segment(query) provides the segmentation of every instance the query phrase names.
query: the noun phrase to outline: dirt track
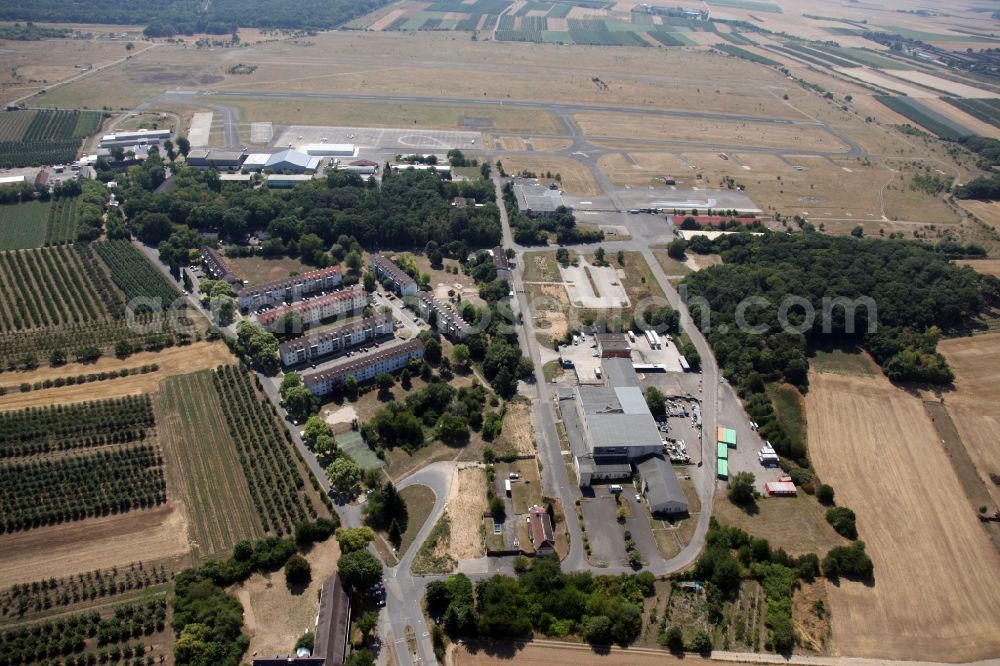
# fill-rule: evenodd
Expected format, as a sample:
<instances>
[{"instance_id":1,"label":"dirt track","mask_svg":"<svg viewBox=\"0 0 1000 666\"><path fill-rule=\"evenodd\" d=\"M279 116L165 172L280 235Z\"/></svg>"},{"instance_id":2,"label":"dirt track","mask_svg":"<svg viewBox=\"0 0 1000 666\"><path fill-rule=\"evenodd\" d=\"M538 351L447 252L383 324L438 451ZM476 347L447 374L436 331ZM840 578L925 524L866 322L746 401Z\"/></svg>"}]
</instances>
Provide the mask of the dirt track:
<instances>
[{"instance_id":1,"label":"dirt track","mask_svg":"<svg viewBox=\"0 0 1000 666\"><path fill-rule=\"evenodd\" d=\"M170 502L159 508L76 522L0 536L0 587L5 587L17 582L25 582L124 565L138 561L148 562L165 558L185 555L190 551L187 535L186 517L175 503Z\"/></svg>"},{"instance_id":2,"label":"dirt track","mask_svg":"<svg viewBox=\"0 0 1000 666\"><path fill-rule=\"evenodd\" d=\"M829 588L834 635L834 649L845 655L905 659L964 661L995 656L1000 650L1000 559L980 524L924 410L921 400L892 386L884 377L859 378L828 374L814 374L806 403L810 434L810 452L819 475L836 489L838 502L856 511L858 529L875 564L875 586L846 581Z\"/></svg>"},{"instance_id":3,"label":"dirt track","mask_svg":"<svg viewBox=\"0 0 1000 666\"><path fill-rule=\"evenodd\" d=\"M0 376L0 385L16 385L22 382L32 383L49 378L73 376L80 374L90 374L112 369L140 367L153 362L159 365L159 371L103 381L65 387L10 393L0 398L0 411L47 405L56 403L65 404L154 392L160 380L166 377L213 368L236 361L223 342L203 342L186 346L169 348L157 353L136 354L126 359L104 358L93 364L72 364L58 368L41 368L33 372L21 373L5 373Z\"/></svg>"}]
</instances>

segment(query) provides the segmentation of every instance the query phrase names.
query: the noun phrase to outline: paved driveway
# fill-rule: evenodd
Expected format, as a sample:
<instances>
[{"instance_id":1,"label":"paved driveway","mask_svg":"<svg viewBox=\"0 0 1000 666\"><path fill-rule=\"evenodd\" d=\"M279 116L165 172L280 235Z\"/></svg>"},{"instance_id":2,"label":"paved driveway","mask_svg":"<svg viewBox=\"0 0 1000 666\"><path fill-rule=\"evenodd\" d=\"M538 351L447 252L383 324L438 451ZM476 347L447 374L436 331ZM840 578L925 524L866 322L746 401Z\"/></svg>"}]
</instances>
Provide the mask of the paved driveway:
<instances>
[{"instance_id":1,"label":"paved driveway","mask_svg":"<svg viewBox=\"0 0 1000 666\"><path fill-rule=\"evenodd\" d=\"M590 542L591 550L590 561L598 565L621 566L627 565L627 557L623 535L624 528L617 522L617 506L612 498L607 496L607 491L601 487L594 488L598 496L583 501L581 505L587 530L586 535Z\"/></svg>"}]
</instances>

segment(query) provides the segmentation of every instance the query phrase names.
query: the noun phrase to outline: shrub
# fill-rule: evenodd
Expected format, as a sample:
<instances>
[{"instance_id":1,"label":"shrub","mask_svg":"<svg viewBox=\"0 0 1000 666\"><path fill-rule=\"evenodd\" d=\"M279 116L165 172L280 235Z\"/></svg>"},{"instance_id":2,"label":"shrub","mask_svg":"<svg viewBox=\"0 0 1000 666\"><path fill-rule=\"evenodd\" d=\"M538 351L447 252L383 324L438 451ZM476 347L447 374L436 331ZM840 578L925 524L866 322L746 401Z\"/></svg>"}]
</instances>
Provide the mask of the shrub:
<instances>
[{"instance_id":1,"label":"shrub","mask_svg":"<svg viewBox=\"0 0 1000 666\"><path fill-rule=\"evenodd\" d=\"M842 546L832 549L823 560L822 565L823 573L829 578L835 579L840 576L853 579L867 579L873 574L873 563L865 551L865 545L863 541L856 541L849 546Z\"/></svg>"},{"instance_id":2,"label":"shrub","mask_svg":"<svg viewBox=\"0 0 1000 666\"><path fill-rule=\"evenodd\" d=\"M821 484L816 491L816 496L820 503L827 506L833 506L835 501L835 495L834 490L829 484Z\"/></svg>"},{"instance_id":3,"label":"shrub","mask_svg":"<svg viewBox=\"0 0 1000 666\"><path fill-rule=\"evenodd\" d=\"M837 533L849 539L857 539L857 533L854 513L851 509L844 507L835 507L828 510L825 517Z\"/></svg>"},{"instance_id":4,"label":"shrub","mask_svg":"<svg viewBox=\"0 0 1000 666\"><path fill-rule=\"evenodd\" d=\"M284 571L287 583L290 585L301 585L308 584L311 579L311 567L306 559L300 555L296 554L289 558L284 567Z\"/></svg>"},{"instance_id":5,"label":"shrub","mask_svg":"<svg viewBox=\"0 0 1000 666\"><path fill-rule=\"evenodd\" d=\"M682 653L685 647L682 630L677 626L671 626L663 633L660 640L661 644L671 652L677 654Z\"/></svg>"}]
</instances>

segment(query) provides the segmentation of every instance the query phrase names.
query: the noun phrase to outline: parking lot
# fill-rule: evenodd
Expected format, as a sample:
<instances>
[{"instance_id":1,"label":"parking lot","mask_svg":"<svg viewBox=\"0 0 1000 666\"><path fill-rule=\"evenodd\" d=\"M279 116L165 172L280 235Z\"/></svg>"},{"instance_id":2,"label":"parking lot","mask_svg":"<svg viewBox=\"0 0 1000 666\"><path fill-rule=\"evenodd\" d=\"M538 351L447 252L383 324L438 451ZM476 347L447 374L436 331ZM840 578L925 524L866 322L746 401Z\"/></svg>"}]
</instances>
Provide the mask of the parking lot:
<instances>
[{"instance_id":1,"label":"parking lot","mask_svg":"<svg viewBox=\"0 0 1000 666\"><path fill-rule=\"evenodd\" d=\"M623 534L624 529L617 521L617 506L606 485L593 485L594 498L584 499L581 503L585 524L588 528L586 536L589 540L591 548L590 561L599 566L624 566L628 564ZM626 492L632 489L631 483L626 486Z\"/></svg>"}]
</instances>

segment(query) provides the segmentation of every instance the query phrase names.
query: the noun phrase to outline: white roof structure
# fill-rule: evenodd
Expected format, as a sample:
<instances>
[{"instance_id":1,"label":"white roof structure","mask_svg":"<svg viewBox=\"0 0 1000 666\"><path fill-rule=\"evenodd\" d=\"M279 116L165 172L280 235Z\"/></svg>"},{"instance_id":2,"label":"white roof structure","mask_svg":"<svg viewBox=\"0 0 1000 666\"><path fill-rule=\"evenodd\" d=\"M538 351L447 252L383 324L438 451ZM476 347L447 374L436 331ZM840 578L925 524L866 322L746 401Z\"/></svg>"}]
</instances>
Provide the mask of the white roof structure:
<instances>
[{"instance_id":1,"label":"white roof structure","mask_svg":"<svg viewBox=\"0 0 1000 666\"><path fill-rule=\"evenodd\" d=\"M304 149L307 154L314 156L338 156L353 157L356 153L356 146L352 144L316 143L307 145Z\"/></svg>"},{"instance_id":2,"label":"white roof structure","mask_svg":"<svg viewBox=\"0 0 1000 666\"><path fill-rule=\"evenodd\" d=\"M243 168L254 169L263 169L272 155L268 153L249 153L243 164Z\"/></svg>"},{"instance_id":3,"label":"white roof structure","mask_svg":"<svg viewBox=\"0 0 1000 666\"><path fill-rule=\"evenodd\" d=\"M5 185L18 184L26 182L24 174L19 176L8 176L0 177L0 185Z\"/></svg>"},{"instance_id":4,"label":"white roof structure","mask_svg":"<svg viewBox=\"0 0 1000 666\"><path fill-rule=\"evenodd\" d=\"M309 170L314 170L319 166L320 159L292 149L287 149L277 153L271 154L264 167L278 172L287 170L299 172Z\"/></svg>"}]
</instances>

